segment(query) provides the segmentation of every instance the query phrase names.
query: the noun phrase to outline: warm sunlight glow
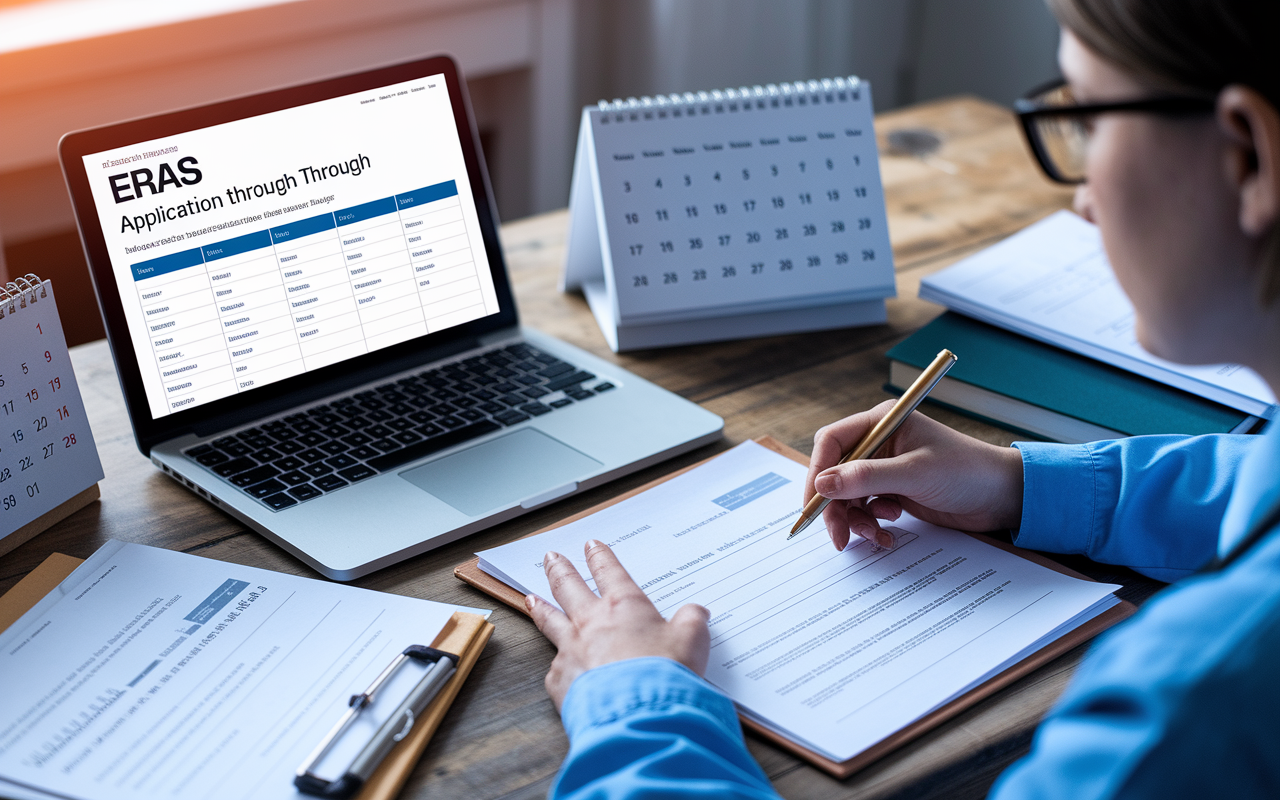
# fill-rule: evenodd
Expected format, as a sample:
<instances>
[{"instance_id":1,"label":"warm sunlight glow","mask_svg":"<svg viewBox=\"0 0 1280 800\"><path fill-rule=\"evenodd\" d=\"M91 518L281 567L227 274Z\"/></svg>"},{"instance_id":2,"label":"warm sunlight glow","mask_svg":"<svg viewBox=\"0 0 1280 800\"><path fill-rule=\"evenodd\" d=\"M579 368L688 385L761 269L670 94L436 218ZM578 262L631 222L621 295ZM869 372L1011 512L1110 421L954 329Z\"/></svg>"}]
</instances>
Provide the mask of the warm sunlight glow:
<instances>
[{"instance_id":1,"label":"warm sunlight glow","mask_svg":"<svg viewBox=\"0 0 1280 800\"><path fill-rule=\"evenodd\" d=\"M180 3L169 0L0 0L0 53L18 51L137 29L157 26L248 9L291 2L296 0L184 0Z\"/></svg>"}]
</instances>

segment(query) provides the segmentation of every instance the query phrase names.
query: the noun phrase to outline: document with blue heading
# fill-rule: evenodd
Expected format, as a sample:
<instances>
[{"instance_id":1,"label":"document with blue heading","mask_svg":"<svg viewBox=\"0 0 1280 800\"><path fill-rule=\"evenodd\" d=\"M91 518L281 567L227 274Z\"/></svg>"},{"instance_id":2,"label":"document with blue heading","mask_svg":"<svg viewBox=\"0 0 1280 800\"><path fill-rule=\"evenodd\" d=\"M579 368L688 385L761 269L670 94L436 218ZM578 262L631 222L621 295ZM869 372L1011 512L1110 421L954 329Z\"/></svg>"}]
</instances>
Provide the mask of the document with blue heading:
<instances>
[{"instance_id":1,"label":"document with blue heading","mask_svg":"<svg viewBox=\"0 0 1280 800\"><path fill-rule=\"evenodd\" d=\"M897 542L890 550L859 540L837 553L820 523L788 542L787 534L800 512L806 467L753 442L747 442L689 472L569 525L480 553L480 569L511 586L554 602L542 566L549 549L568 557L591 584L582 545L592 537L610 545L636 582L668 619L684 603L698 603L710 609L711 653L706 678L732 698L744 715L834 761L845 761L996 675L1118 603L1114 586L1069 577L961 533L905 516L888 525Z\"/></svg>"},{"instance_id":2,"label":"document with blue heading","mask_svg":"<svg viewBox=\"0 0 1280 800\"><path fill-rule=\"evenodd\" d=\"M292 782L295 771L346 709L349 696L359 693L409 644L431 644L455 611L469 609L320 581L112 540L0 637L0 671L9 695L0 710L0 795L12 798L150 799L155 798L299 798ZM378 725L389 716L417 679L406 671L400 687L390 686L320 768L323 777L336 779Z\"/></svg>"}]
</instances>

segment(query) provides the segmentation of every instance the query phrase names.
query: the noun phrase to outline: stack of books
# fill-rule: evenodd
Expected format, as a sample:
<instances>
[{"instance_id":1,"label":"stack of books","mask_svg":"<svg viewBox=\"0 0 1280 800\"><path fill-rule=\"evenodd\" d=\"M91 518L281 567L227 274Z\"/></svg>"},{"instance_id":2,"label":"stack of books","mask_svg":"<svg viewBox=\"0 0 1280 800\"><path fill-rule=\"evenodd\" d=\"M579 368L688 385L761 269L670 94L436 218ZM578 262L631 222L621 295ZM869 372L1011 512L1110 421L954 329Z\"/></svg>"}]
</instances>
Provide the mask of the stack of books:
<instances>
[{"instance_id":1,"label":"stack of books","mask_svg":"<svg viewBox=\"0 0 1280 800\"><path fill-rule=\"evenodd\" d=\"M891 350L888 390L900 394L944 346L956 353L960 360L931 395L931 401L1038 438L1062 442L1080 442L1144 434L1254 432L1276 412L1275 398L1260 377L1239 365L1185 366L1157 359L1141 349L1133 333L1133 309L1115 281L1095 226L1066 211L1050 216L1001 243L924 279L919 296L952 308Z\"/></svg>"}]
</instances>

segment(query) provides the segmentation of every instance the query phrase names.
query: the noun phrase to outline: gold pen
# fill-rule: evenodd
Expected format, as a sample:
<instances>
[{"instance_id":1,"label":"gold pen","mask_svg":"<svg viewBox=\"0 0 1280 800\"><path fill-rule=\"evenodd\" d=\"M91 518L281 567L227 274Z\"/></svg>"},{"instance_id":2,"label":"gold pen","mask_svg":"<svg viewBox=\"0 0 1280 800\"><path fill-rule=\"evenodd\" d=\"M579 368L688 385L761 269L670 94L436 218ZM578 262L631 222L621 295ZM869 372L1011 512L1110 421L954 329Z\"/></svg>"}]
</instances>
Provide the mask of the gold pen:
<instances>
[{"instance_id":1,"label":"gold pen","mask_svg":"<svg viewBox=\"0 0 1280 800\"><path fill-rule=\"evenodd\" d=\"M958 359L951 351L944 349L909 387L890 410L866 435L859 443L837 463L842 464L855 460L869 458L884 444L946 374ZM803 510L800 518L788 535L788 540L799 534L820 515L831 500L815 493Z\"/></svg>"}]
</instances>

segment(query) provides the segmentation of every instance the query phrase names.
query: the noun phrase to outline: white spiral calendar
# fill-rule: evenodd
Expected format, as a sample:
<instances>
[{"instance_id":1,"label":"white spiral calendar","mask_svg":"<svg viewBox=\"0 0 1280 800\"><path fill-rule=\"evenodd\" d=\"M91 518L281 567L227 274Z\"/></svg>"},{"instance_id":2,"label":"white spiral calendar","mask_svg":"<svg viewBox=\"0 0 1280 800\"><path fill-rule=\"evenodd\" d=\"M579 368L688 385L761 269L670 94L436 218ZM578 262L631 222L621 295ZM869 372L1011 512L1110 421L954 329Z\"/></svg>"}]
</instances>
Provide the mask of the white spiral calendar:
<instances>
[{"instance_id":1,"label":"white spiral calendar","mask_svg":"<svg viewBox=\"0 0 1280 800\"><path fill-rule=\"evenodd\" d=\"M880 175L869 84L853 77L600 103L583 111L573 178L568 253L561 289L582 291L614 351L881 323L885 320L884 298L895 295L894 272Z\"/></svg>"},{"instance_id":2,"label":"white spiral calendar","mask_svg":"<svg viewBox=\"0 0 1280 800\"><path fill-rule=\"evenodd\" d=\"M98 497L97 482L103 478L103 472L76 381L50 282L29 274L0 289L0 555L8 551Z\"/></svg>"}]
</instances>

